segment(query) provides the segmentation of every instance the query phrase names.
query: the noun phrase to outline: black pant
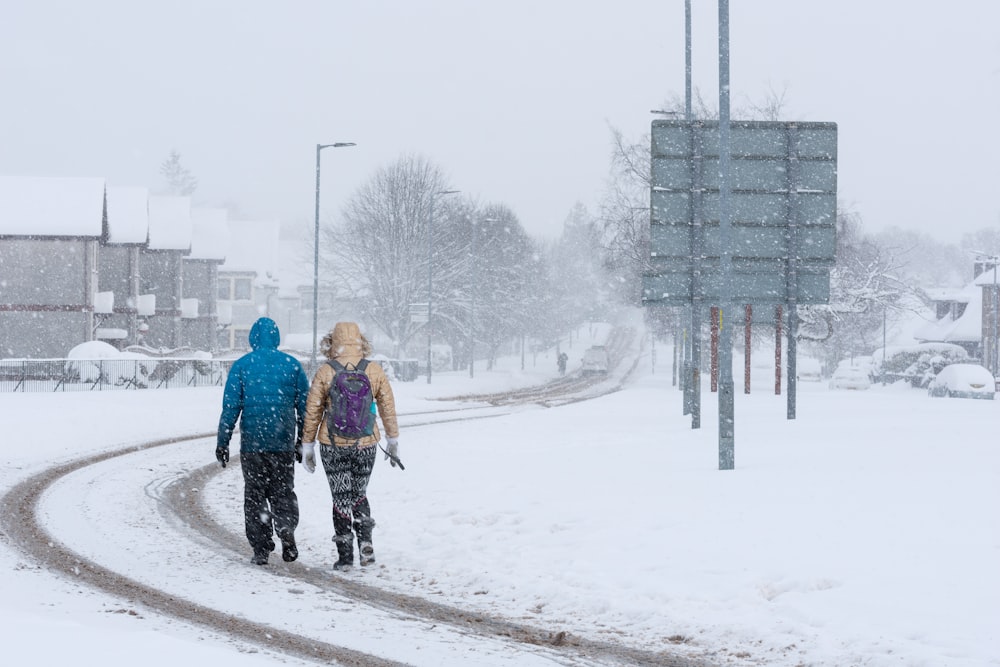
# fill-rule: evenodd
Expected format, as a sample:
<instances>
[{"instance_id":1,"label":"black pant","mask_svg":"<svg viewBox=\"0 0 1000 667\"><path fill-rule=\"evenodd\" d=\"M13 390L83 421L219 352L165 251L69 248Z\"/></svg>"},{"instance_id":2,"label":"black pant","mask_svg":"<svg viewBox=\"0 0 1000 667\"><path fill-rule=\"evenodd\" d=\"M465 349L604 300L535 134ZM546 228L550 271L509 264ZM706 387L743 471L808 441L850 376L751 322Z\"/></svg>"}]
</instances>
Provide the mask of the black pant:
<instances>
[{"instance_id":1,"label":"black pant","mask_svg":"<svg viewBox=\"0 0 1000 667\"><path fill-rule=\"evenodd\" d=\"M270 452L240 453L241 465L245 483L244 509L246 536L255 553L273 550L272 530L280 537L292 537L299 520L299 509L294 487L294 451L284 452Z\"/></svg>"}]
</instances>

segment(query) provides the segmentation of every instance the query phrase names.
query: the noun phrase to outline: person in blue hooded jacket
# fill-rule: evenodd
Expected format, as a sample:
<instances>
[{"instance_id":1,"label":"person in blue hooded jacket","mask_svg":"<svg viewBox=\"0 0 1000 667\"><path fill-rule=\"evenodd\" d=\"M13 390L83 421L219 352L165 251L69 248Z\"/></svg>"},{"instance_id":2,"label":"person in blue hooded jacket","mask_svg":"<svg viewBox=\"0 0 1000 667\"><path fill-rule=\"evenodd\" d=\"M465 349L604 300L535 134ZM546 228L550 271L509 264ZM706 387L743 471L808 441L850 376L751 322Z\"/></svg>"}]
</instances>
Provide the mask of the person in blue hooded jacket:
<instances>
[{"instance_id":1,"label":"person in blue hooded jacket","mask_svg":"<svg viewBox=\"0 0 1000 667\"><path fill-rule=\"evenodd\" d=\"M279 351L280 334L276 323L268 318L260 318L251 327L249 341L252 351L239 358L229 371L223 397L223 406L218 428L216 456L224 468L229 460L229 445L238 419L240 427L240 458L244 481L244 512L246 535L253 550L252 563L264 566L275 546L271 533L276 533L281 541L283 561L294 561L298 554L294 534L299 518L298 500L294 490L294 465L301 460L301 444L309 381L299 361L290 355Z\"/></svg>"}]
</instances>

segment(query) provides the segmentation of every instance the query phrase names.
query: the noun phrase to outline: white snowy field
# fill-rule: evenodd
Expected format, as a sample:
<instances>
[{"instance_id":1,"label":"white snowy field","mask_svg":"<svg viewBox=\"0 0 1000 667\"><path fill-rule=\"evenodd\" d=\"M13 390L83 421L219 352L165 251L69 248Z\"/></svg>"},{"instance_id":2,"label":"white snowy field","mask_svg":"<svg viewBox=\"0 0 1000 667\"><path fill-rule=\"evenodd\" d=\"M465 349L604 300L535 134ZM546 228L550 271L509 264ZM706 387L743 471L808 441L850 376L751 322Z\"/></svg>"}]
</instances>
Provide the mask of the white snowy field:
<instances>
[{"instance_id":1,"label":"white snowy field","mask_svg":"<svg viewBox=\"0 0 1000 667\"><path fill-rule=\"evenodd\" d=\"M647 354L623 392L556 408L524 407L490 419L425 425L427 411L459 406L427 399L529 385L556 377L554 357L503 360L498 370L436 374L432 382L395 383L405 472L378 460L370 490L378 566L341 576L538 626L655 650L669 648L722 665L881 665L981 667L1000 663L1000 402L929 398L923 391L890 386L852 393L800 381L796 420L786 420L786 396L774 396L771 377L756 376L753 394L745 395L737 372L735 471L718 471L716 396L704 388L702 429L692 430L671 381L669 348L659 347L655 371ZM156 497L153 485L213 461L214 439L134 453L64 478L48 494L42 506L51 533L88 558L189 600L410 664L554 665L543 656L514 653L498 642L430 633L382 612L289 593L280 556L261 569L244 556L218 555L171 532L169 523L129 520ZM43 570L0 535L0 638L13 664L66 662L86 655L108 666L212 664L217 667L274 664L276 655L128 604ZM0 462L0 493L44 468L92 453L170 436L214 432L222 389L49 394L0 394L5 436ZM303 514L298 534L303 565L326 569L333 563L328 488L320 471L310 476L299 467L296 482ZM221 523L242 534L242 480L237 466L221 471L203 493ZM582 351L580 343L570 350L572 371Z\"/></svg>"}]
</instances>

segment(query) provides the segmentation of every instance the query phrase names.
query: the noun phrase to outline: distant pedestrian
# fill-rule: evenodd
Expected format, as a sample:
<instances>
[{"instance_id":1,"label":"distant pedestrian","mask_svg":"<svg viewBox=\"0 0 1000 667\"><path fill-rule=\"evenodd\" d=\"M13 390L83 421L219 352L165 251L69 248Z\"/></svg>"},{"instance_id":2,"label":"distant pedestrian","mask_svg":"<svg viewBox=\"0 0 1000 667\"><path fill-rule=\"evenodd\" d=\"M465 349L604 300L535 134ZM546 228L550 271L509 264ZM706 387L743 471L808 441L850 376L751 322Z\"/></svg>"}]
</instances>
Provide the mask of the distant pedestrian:
<instances>
[{"instance_id":1,"label":"distant pedestrian","mask_svg":"<svg viewBox=\"0 0 1000 667\"><path fill-rule=\"evenodd\" d=\"M386 456L394 467L401 464L398 457L398 426L393 393L388 379L380 364L366 362L373 349L355 322L338 322L322 340L321 348L328 361L316 371L309 391L304 428L303 465L310 473L316 469L315 442L320 442L320 455L332 496L332 514L338 559L334 565L335 570L347 568L354 564L353 542L356 536L362 567L375 562L372 534L375 525L367 495L367 486L373 469L381 434L372 414L367 434L347 436L331 432L330 415L337 413L331 401L331 388L342 384L335 381L336 374L352 371L362 371L370 388L371 411L376 407L387 436Z\"/></svg>"},{"instance_id":2,"label":"distant pedestrian","mask_svg":"<svg viewBox=\"0 0 1000 667\"><path fill-rule=\"evenodd\" d=\"M283 561L295 561L298 553L294 535L299 519L298 501L294 489L294 463L301 460L301 442L309 382L300 362L290 355L279 351L280 334L276 323L268 318L259 318L252 327L249 336L252 351L238 359L230 369L224 392L222 413L219 421L216 456L224 468L229 460L229 446L238 418L240 426L240 458L244 481L244 512L246 536L253 550L252 562L264 566L275 546L272 536L275 532L281 541Z\"/></svg>"},{"instance_id":3,"label":"distant pedestrian","mask_svg":"<svg viewBox=\"0 0 1000 667\"><path fill-rule=\"evenodd\" d=\"M557 362L558 368L560 375L565 374L568 359L568 355L564 352L560 352L557 358Z\"/></svg>"}]
</instances>

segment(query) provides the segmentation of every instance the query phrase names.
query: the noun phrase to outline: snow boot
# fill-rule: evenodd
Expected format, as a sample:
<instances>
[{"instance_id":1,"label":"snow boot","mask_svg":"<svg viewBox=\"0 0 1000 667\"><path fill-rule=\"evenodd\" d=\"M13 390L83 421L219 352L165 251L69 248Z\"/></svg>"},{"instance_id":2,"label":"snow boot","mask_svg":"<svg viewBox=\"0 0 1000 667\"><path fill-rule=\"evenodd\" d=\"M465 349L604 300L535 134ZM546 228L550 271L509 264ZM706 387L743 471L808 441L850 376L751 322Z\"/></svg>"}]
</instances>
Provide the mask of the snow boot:
<instances>
[{"instance_id":1,"label":"snow boot","mask_svg":"<svg viewBox=\"0 0 1000 667\"><path fill-rule=\"evenodd\" d=\"M296 560L298 556L297 546L293 534L289 533L280 537L282 548L282 559L286 562L292 562Z\"/></svg>"},{"instance_id":2,"label":"snow boot","mask_svg":"<svg viewBox=\"0 0 1000 667\"><path fill-rule=\"evenodd\" d=\"M263 550L256 550L252 558L252 563L256 565L267 565L270 551L261 549Z\"/></svg>"},{"instance_id":3,"label":"snow boot","mask_svg":"<svg viewBox=\"0 0 1000 667\"><path fill-rule=\"evenodd\" d=\"M357 537L360 565L365 566L369 565L375 562L374 552L372 542L372 532L375 522L369 515L365 514L356 515L353 527Z\"/></svg>"},{"instance_id":4,"label":"snow boot","mask_svg":"<svg viewBox=\"0 0 1000 667\"><path fill-rule=\"evenodd\" d=\"M367 566L373 564L375 561L373 546L371 542L359 542L359 561L361 566Z\"/></svg>"},{"instance_id":5,"label":"snow boot","mask_svg":"<svg viewBox=\"0 0 1000 667\"><path fill-rule=\"evenodd\" d=\"M342 535L337 535L332 539L336 544L339 558L333 567L336 570L341 570L348 569L353 566L354 562L353 549L353 535L350 533Z\"/></svg>"}]
</instances>

